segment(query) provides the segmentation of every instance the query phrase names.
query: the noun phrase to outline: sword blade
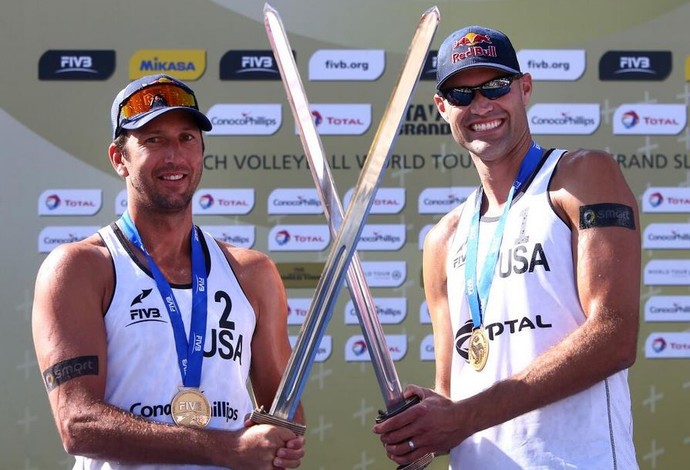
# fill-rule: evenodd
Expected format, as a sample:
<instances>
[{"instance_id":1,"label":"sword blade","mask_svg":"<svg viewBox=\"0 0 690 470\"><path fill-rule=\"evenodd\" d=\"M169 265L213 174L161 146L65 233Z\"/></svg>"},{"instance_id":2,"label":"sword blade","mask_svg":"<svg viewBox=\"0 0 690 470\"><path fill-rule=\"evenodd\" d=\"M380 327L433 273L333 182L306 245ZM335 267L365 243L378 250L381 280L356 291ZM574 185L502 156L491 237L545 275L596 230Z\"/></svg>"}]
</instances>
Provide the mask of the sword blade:
<instances>
[{"instance_id":1,"label":"sword blade","mask_svg":"<svg viewBox=\"0 0 690 470\"><path fill-rule=\"evenodd\" d=\"M272 28L267 32L297 126L302 144L309 162L309 166L327 219L332 236L336 237L342 223L343 213L342 203L326 159L322 141L316 127L305 91L285 29L277 12L268 5L264 14L271 17ZM381 326L374 301L366 281L359 257L354 251L347 273L347 284L370 356L377 381L387 409L392 409L404 400L401 385L385 339L385 335Z\"/></svg>"},{"instance_id":2,"label":"sword blade","mask_svg":"<svg viewBox=\"0 0 690 470\"><path fill-rule=\"evenodd\" d=\"M397 84L394 89L378 129L356 186L354 195L328 257L306 318L270 411L271 415L288 420L293 418L319 344L331 315L338 292L344 280L344 273L350 261L372 203L374 194L383 175L390 151L396 139L401 121L416 86L421 70L440 18L437 7L433 7L425 12L418 25ZM279 28L274 14L265 15L265 24L267 31ZM322 166L317 171L321 180L324 176Z\"/></svg>"}]
</instances>

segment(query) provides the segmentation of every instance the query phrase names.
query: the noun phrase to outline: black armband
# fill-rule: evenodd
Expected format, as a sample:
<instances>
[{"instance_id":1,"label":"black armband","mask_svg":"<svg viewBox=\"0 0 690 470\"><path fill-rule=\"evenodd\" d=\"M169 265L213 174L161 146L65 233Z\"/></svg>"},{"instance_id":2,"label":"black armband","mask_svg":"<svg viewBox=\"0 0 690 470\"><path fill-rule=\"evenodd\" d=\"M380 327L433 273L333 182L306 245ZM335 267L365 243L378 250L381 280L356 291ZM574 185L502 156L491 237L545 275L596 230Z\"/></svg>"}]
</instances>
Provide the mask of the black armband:
<instances>
[{"instance_id":1,"label":"black armband","mask_svg":"<svg viewBox=\"0 0 690 470\"><path fill-rule=\"evenodd\" d=\"M597 204L581 206L579 210L580 214L579 229L585 229L599 227L621 227L633 230L635 229L634 213L632 208L626 205L614 203Z\"/></svg>"},{"instance_id":2,"label":"black armband","mask_svg":"<svg viewBox=\"0 0 690 470\"><path fill-rule=\"evenodd\" d=\"M98 375L98 356L81 356L60 362L46 369L42 374L47 391L50 392L58 386L72 379L87 375Z\"/></svg>"}]
</instances>

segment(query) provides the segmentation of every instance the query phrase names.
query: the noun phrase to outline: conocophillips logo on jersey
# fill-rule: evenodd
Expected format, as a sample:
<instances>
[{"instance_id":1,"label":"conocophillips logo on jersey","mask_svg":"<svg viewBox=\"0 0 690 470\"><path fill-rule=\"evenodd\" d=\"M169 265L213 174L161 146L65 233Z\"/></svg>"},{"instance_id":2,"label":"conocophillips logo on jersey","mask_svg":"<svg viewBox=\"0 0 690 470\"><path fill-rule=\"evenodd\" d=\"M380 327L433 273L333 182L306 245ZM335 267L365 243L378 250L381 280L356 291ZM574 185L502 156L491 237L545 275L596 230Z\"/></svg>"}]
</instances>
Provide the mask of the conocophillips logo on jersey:
<instances>
[{"instance_id":1,"label":"conocophillips logo on jersey","mask_svg":"<svg viewBox=\"0 0 690 470\"><path fill-rule=\"evenodd\" d=\"M115 67L115 50L48 50L40 57L38 65L38 80L106 80L113 74Z\"/></svg>"},{"instance_id":2,"label":"conocophillips logo on jersey","mask_svg":"<svg viewBox=\"0 0 690 470\"><path fill-rule=\"evenodd\" d=\"M324 362L331 356L332 352L332 337L329 335L324 335L321 340L317 349L314 360L316 362ZM298 336L294 335L289 335L289 341L292 348L294 348L297 342Z\"/></svg>"},{"instance_id":3,"label":"conocophillips logo on jersey","mask_svg":"<svg viewBox=\"0 0 690 470\"><path fill-rule=\"evenodd\" d=\"M40 231L38 238L38 253L48 253L61 244L80 241L96 233L99 228L98 226L49 226Z\"/></svg>"},{"instance_id":4,"label":"conocophillips logo on jersey","mask_svg":"<svg viewBox=\"0 0 690 470\"><path fill-rule=\"evenodd\" d=\"M686 105L680 104L623 104L616 109L613 119L613 133L617 135L677 135L686 127L687 121L687 109Z\"/></svg>"},{"instance_id":5,"label":"conocophillips logo on jersey","mask_svg":"<svg viewBox=\"0 0 690 470\"><path fill-rule=\"evenodd\" d=\"M647 338L645 342L645 358L650 359L683 358L690 358L690 332L653 332Z\"/></svg>"},{"instance_id":6,"label":"conocophillips logo on jersey","mask_svg":"<svg viewBox=\"0 0 690 470\"><path fill-rule=\"evenodd\" d=\"M649 261L644 268L644 285L690 285L690 260L684 259L658 259Z\"/></svg>"},{"instance_id":7,"label":"conocophillips logo on jersey","mask_svg":"<svg viewBox=\"0 0 690 470\"><path fill-rule=\"evenodd\" d=\"M551 104L536 104L529 109L528 114L528 121L531 132L535 134L554 135L589 135L595 132L598 128L600 124L600 104L593 104L555 103Z\"/></svg>"},{"instance_id":8,"label":"conocophillips logo on jersey","mask_svg":"<svg viewBox=\"0 0 690 470\"><path fill-rule=\"evenodd\" d=\"M320 135L362 135L368 130L371 124L371 104L313 104L310 108L318 131ZM295 134L299 133L296 125L295 127Z\"/></svg>"},{"instance_id":9,"label":"conocophillips logo on jersey","mask_svg":"<svg viewBox=\"0 0 690 470\"><path fill-rule=\"evenodd\" d=\"M330 232L327 225L278 225L271 229L268 236L268 246L270 251L320 251L324 250L330 241Z\"/></svg>"},{"instance_id":10,"label":"conocophillips logo on jersey","mask_svg":"<svg viewBox=\"0 0 690 470\"><path fill-rule=\"evenodd\" d=\"M433 339L433 334L429 334L423 338L420 344L420 360L425 361L435 361L435 351Z\"/></svg>"},{"instance_id":11,"label":"conocophillips logo on jersey","mask_svg":"<svg viewBox=\"0 0 690 470\"><path fill-rule=\"evenodd\" d=\"M670 74L672 67L672 55L671 51L607 51L601 58L599 62L599 79L603 81L612 80L641 80L658 81L665 80Z\"/></svg>"},{"instance_id":12,"label":"conocophillips logo on jersey","mask_svg":"<svg viewBox=\"0 0 690 470\"><path fill-rule=\"evenodd\" d=\"M306 318L311 302L311 298L288 298L287 303L288 312L287 319L287 325L302 325Z\"/></svg>"},{"instance_id":13,"label":"conocophillips logo on jersey","mask_svg":"<svg viewBox=\"0 0 690 470\"><path fill-rule=\"evenodd\" d=\"M282 125L282 106L278 104L216 104L209 109L207 115L214 128L206 134L211 136L224 135L274 135Z\"/></svg>"},{"instance_id":14,"label":"conocophillips logo on jersey","mask_svg":"<svg viewBox=\"0 0 690 470\"><path fill-rule=\"evenodd\" d=\"M406 240L406 226L403 224L367 224L363 228L356 248L361 251L370 251L374 250L387 251L396 251L402 248Z\"/></svg>"},{"instance_id":15,"label":"conocophillips logo on jersey","mask_svg":"<svg viewBox=\"0 0 690 470\"><path fill-rule=\"evenodd\" d=\"M369 362L371 358L363 336L356 335L349 338L346 342L344 351L345 353L345 360L348 362ZM385 335L385 339L392 361L398 361L405 357L407 350L407 335Z\"/></svg>"},{"instance_id":16,"label":"conocophillips logo on jersey","mask_svg":"<svg viewBox=\"0 0 690 470\"><path fill-rule=\"evenodd\" d=\"M418 200L418 214L444 214L455 207L464 202L475 188L473 187L436 187L424 189L420 194Z\"/></svg>"},{"instance_id":17,"label":"conocophillips logo on jersey","mask_svg":"<svg viewBox=\"0 0 690 470\"><path fill-rule=\"evenodd\" d=\"M643 237L643 249L690 249L690 224L668 223L653 223L648 225L645 229Z\"/></svg>"},{"instance_id":18,"label":"conocophillips logo on jersey","mask_svg":"<svg viewBox=\"0 0 690 470\"><path fill-rule=\"evenodd\" d=\"M644 308L644 316L646 322L686 322L690 321L690 296L652 296L646 302Z\"/></svg>"},{"instance_id":19,"label":"conocophillips logo on jersey","mask_svg":"<svg viewBox=\"0 0 690 470\"><path fill-rule=\"evenodd\" d=\"M529 73L534 80L575 81L579 79L584 73L586 66L586 51L581 49L567 49L563 50L551 49L524 49L517 52L517 55L521 70L525 73Z\"/></svg>"},{"instance_id":20,"label":"conocophillips logo on jersey","mask_svg":"<svg viewBox=\"0 0 690 470\"><path fill-rule=\"evenodd\" d=\"M47 189L38 197L38 215L43 216L90 216L95 214L100 210L102 203L102 190L98 189Z\"/></svg>"},{"instance_id":21,"label":"conocophillips logo on jersey","mask_svg":"<svg viewBox=\"0 0 690 470\"><path fill-rule=\"evenodd\" d=\"M270 193L267 204L268 204L267 210L269 215L280 214L319 214L324 213L316 188L277 188Z\"/></svg>"},{"instance_id":22,"label":"conocophillips logo on jersey","mask_svg":"<svg viewBox=\"0 0 690 470\"><path fill-rule=\"evenodd\" d=\"M366 262L362 261L362 266L367 283L371 287L399 287L405 282L407 275L407 266L405 261L390 261Z\"/></svg>"},{"instance_id":23,"label":"conocophillips logo on jersey","mask_svg":"<svg viewBox=\"0 0 690 470\"><path fill-rule=\"evenodd\" d=\"M644 213L690 213L690 197L688 188L682 187L652 187L646 189L642 197L643 204L642 207Z\"/></svg>"},{"instance_id":24,"label":"conocophillips logo on jersey","mask_svg":"<svg viewBox=\"0 0 690 470\"><path fill-rule=\"evenodd\" d=\"M272 51L270 50L231 50L224 54L220 61L220 80L280 80L280 73Z\"/></svg>"},{"instance_id":25,"label":"conocophillips logo on jersey","mask_svg":"<svg viewBox=\"0 0 690 470\"><path fill-rule=\"evenodd\" d=\"M254 246L255 240L255 225L201 225L201 229L211 234L214 238L232 245L244 248L250 248Z\"/></svg>"},{"instance_id":26,"label":"conocophillips logo on jersey","mask_svg":"<svg viewBox=\"0 0 690 470\"><path fill-rule=\"evenodd\" d=\"M309 59L309 80L314 81L373 81L378 79L383 73L385 66L385 51L378 49L360 49L356 50L338 49L318 50Z\"/></svg>"},{"instance_id":27,"label":"conocophillips logo on jersey","mask_svg":"<svg viewBox=\"0 0 690 470\"><path fill-rule=\"evenodd\" d=\"M370 210L370 214L398 214L403 210L406 204L406 193L405 188L378 188L375 194ZM343 202L344 207L346 210L354 194L354 188L350 188L346 193Z\"/></svg>"},{"instance_id":28,"label":"conocophillips logo on jersey","mask_svg":"<svg viewBox=\"0 0 690 470\"><path fill-rule=\"evenodd\" d=\"M407 299L403 297L394 298L376 298L372 299L375 305L377 314L381 324L399 324L407 317ZM346 305L344 312L345 324L352 325L359 324L357 313L355 307L354 303L351 299Z\"/></svg>"},{"instance_id":29,"label":"conocophillips logo on jersey","mask_svg":"<svg viewBox=\"0 0 690 470\"><path fill-rule=\"evenodd\" d=\"M192 206L194 215L242 215L247 214L252 211L255 203L255 189L232 189L212 188L198 189L193 198Z\"/></svg>"},{"instance_id":30,"label":"conocophillips logo on jersey","mask_svg":"<svg viewBox=\"0 0 690 470\"><path fill-rule=\"evenodd\" d=\"M186 81L198 80L204 74L206 67L206 51L199 49L170 49L168 50L142 50L136 51L130 59L129 68L129 78L133 80L147 75L164 73Z\"/></svg>"}]
</instances>

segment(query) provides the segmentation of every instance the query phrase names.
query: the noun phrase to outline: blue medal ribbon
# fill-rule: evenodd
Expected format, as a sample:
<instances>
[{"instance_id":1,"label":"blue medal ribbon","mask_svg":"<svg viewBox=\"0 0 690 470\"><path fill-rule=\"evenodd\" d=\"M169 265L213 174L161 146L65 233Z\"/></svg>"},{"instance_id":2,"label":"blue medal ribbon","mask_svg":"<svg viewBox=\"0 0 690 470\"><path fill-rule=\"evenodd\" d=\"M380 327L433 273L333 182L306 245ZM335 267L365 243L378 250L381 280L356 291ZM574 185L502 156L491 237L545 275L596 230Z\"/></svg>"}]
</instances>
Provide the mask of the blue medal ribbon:
<instances>
[{"instance_id":1,"label":"blue medal ribbon","mask_svg":"<svg viewBox=\"0 0 690 470\"><path fill-rule=\"evenodd\" d=\"M484 262L479 282L477 282L477 265L479 230L479 224L483 191L479 188L475 196L475 206L469 230L467 245L465 269L465 290L468 300L474 328L480 328L482 324L482 307L486 306L490 289L492 283L507 217L514 195L519 192L535 170L541 160L542 148L532 140L530 148L523 159L516 179L511 186L503 211L491 241L485 262Z\"/></svg>"},{"instance_id":2,"label":"blue medal ribbon","mask_svg":"<svg viewBox=\"0 0 690 470\"><path fill-rule=\"evenodd\" d=\"M145 254L155 281L169 315L174 335L179 367L184 387L200 388L201 375L207 318L207 297L206 293L207 279L205 260L198 233L193 225L191 231L192 275L192 312L188 340L185 336L184 325L179 306L170 285L144 246L140 236L128 212L126 210L120 220L124 232L130 241Z\"/></svg>"}]
</instances>

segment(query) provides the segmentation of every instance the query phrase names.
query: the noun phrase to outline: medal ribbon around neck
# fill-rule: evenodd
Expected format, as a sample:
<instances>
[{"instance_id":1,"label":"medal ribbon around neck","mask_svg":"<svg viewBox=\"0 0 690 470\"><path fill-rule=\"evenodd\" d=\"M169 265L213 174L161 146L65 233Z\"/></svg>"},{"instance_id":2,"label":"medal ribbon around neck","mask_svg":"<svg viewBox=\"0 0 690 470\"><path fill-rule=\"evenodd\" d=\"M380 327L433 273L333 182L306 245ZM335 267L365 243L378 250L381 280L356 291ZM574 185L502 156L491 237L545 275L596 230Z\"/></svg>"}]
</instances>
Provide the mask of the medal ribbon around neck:
<instances>
[{"instance_id":1,"label":"medal ribbon around neck","mask_svg":"<svg viewBox=\"0 0 690 470\"><path fill-rule=\"evenodd\" d=\"M477 192L475 199L475 206L468 235L465 269L465 290L469 304L474 328L480 328L482 324L482 306L486 306L490 289L492 282L507 217L514 195L519 192L535 170L541 159L542 148L533 141L521 164L516 180L512 184L502 213L492 239L478 284L477 281L477 266L479 225L482 197L481 187Z\"/></svg>"},{"instance_id":2,"label":"medal ribbon around neck","mask_svg":"<svg viewBox=\"0 0 690 470\"><path fill-rule=\"evenodd\" d=\"M124 232L130 241L144 253L168 313L173 331L182 381L184 387L200 388L203 355L203 347L205 339L207 318L207 294L206 290L207 278L205 260L197 231L192 225L191 234L192 272L192 312L190 324L189 339L185 338L184 325L178 304L175 298L171 287L144 246L140 236L129 214L126 210L120 220Z\"/></svg>"}]
</instances>

